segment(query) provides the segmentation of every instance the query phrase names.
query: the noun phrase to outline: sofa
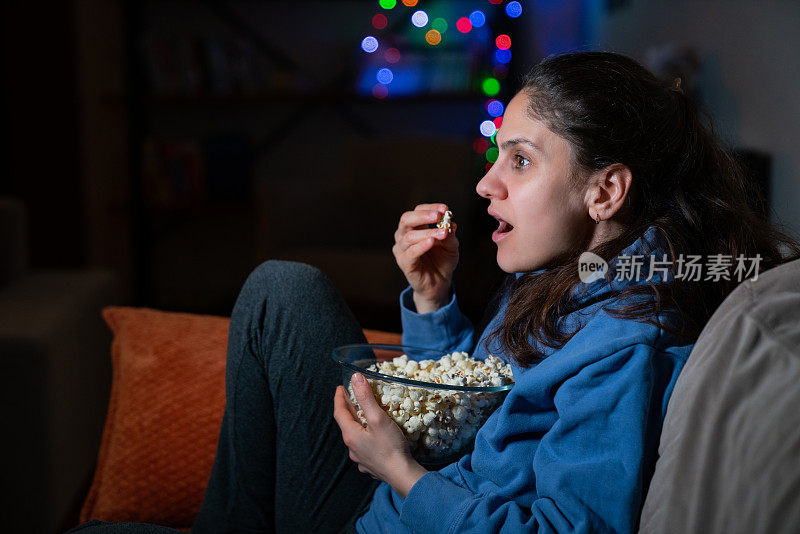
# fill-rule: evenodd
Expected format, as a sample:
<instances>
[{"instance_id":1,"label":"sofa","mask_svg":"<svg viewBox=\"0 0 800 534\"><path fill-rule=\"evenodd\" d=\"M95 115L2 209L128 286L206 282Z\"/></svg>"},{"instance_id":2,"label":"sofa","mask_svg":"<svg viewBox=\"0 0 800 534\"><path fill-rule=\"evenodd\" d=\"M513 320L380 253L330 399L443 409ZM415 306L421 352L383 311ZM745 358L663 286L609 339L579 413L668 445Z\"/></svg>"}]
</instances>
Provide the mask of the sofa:
<instances>
[{"instance_id":1,"label":"sofa","mask_svg":"<svg viewBox=\"0 0 800 534\"><path fill-rule=\"evenodd\" d=\"M746 280L721 304L702 332L669 401L655 471L644 499L640 533L787 533L800 531L800 259L761 273L757 280ZM102 314L113 333L112 356L114 372L111 398L94 479L83 507L80 520L129 521L153 523L188 532L203 498L203 492L211 467L224 405L224 364L228 318L109 305ZM364 331L372 342L399 342L398 333Z\"/></svg>"},{"instance_id":2,"label":"sofa","mask_svg":"<svg viewBox=\"0 0 800 534\"><path fill-rule=\"evenodd\" d=\"M108 353L111 336L100 315L102 307L119 303L120 285L117 274L106 269L40 269L31 267L27 209L23 202L14 197L0 197L0 404L3 416L3 438L0 442L2 475L0 479L0 532L50 533L61 532L75 522L93 474L107 407L111 369Z\"/></svg>"}]
</instances>

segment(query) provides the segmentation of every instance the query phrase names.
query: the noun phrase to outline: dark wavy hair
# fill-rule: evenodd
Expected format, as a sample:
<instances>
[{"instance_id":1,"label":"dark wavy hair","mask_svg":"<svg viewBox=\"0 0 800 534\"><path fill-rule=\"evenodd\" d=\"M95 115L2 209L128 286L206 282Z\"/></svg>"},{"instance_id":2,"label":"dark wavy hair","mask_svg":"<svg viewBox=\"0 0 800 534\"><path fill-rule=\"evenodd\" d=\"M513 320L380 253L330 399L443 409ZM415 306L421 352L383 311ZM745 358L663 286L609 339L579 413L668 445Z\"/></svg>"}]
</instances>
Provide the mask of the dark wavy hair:
<instances>
[{"instance_id":1,"label":"dark wavy hair","mask_svg":"<svg viewBox=\"0 0 800 534\"><path fill-rule=\"evenodd\" d=\"M721 144L707 115L678 87L665 85L635 60L613 52L581 52L547 58L531 69L525 77L521 91L529 98L528 113L570 144L572 151L572 179L580 187L585 177L612 164L623 164L631 170L632 182L625 207L615 215L624 227L623 233L591 250L609 262L654 225L677 273L676 259L682 254L761 257L760 272L800 256L800 244L760 213L766 204L760 192L746 176L735 156ZM508 285L509 303L502 324L490 334L487 342L501 341L515 361L524 367L545 358L543 347L560 348L577 332L565 330L560 318L576 310L578 305L570 293L579 281L577 260L587 244L577 242L574 249L549 262L544 273L526 273ZM606 310L612 316L654 324L684 338L695 339L716 308L738 283L732 275L730 280L673 280L625 288Z\"/></svg>"}]
</instances>

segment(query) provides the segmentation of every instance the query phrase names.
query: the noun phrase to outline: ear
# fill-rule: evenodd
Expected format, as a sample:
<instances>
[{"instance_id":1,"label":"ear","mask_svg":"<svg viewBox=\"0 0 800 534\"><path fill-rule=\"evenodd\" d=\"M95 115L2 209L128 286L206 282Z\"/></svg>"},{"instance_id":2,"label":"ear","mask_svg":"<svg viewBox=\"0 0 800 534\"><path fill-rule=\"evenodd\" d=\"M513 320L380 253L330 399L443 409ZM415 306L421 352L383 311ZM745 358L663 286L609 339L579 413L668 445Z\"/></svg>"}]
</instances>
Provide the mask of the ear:
<instances>
[{"instance_id":1,"label":"ear","mask_svg":"<svg viewBox=\"0 0 800 534\"><path fill-rule=\"evenodd\" d=\"M632 174L629 168L622 164L613 164L591 175L586 193L585 202L589 218L594 220L599 216L600 221L609 220L621 209L630 192L632 180Z\"/></svg>"}]
</instances>

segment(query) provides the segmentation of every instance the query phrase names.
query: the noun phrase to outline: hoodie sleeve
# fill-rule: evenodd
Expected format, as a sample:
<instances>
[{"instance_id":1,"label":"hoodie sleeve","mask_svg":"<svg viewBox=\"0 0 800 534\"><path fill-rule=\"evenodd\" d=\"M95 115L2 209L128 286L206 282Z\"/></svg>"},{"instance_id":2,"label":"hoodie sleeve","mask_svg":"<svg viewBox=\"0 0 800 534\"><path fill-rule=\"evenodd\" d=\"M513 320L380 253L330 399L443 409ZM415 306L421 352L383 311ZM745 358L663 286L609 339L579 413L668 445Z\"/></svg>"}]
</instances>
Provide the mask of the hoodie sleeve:
<instances>
[{"instance_id":1,"label":"hoodie sleeve","mask_svg":"<svg viewBox=\"0 0 800 534\"><path fill-rule=\"evenodd\" d=\"M648 345L635 344L584 367L565 380L553 393L558 420L541 439L533 458L519 461L533 461L537 497L529 509L496 493L488 492L476 494L436 472L428 472L413 486L402 505L400 519L411 531L420 533L551 532L634 532L643 502L643 486L651 475L648 466L657 447L661 418L661 398L653 358L667 358ZM519 439L534 439L520 435Z\"/></svg>"},{"instance_id":2,"label":"hoodie sleeve","mask_svg":"<svg viewBox=\"0 0 800 534\"><path fill-rule=\"evenodd\" d=\"M473 338L474 328L468 318L462 314L457 303L454 290L451 286L451 298L447 305L434 312L426 313L417 313L413 298L413 291L409 285L400 295L400 300L402 331L402 344L406 345L440 350L448 352L459 351L471 352L473 345Z\"/></svg>"}]
</instances>

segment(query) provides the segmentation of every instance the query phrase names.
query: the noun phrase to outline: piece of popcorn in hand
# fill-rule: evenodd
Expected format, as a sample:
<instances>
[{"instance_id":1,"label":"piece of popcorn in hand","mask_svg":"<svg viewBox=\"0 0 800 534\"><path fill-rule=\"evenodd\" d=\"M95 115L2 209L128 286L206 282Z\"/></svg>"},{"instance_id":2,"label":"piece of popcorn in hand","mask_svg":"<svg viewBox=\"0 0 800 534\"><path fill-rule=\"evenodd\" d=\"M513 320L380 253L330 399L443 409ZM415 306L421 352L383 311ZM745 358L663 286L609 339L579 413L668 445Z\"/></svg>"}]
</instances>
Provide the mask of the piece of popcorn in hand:
<instances>
[{"instance_id":1,"label":"piece of popcorn in hand","mask_svg":"<svg viewBox=\"0 0 800 534\"><path fill-rule=\"evenodd\" d=\"M453 215L451 211L447 210L440 218L436 224L437 228L441 228L446 229L448 233L452 233L452 221Z\"/></svg>"}]
</instances>

